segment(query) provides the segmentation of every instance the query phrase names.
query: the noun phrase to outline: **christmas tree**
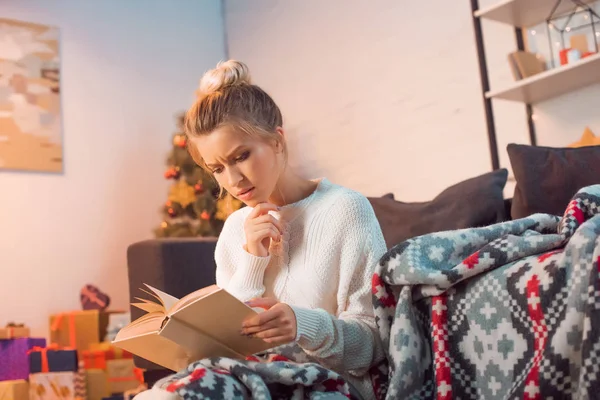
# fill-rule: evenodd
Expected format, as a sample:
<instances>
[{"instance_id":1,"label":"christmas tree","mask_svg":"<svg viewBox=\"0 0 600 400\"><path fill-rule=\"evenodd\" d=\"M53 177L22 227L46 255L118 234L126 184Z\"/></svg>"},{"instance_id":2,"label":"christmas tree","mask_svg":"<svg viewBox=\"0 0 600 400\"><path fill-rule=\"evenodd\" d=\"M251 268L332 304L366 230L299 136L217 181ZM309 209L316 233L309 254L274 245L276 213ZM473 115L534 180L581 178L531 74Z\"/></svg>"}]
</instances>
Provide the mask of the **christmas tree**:
<instances>
[{"instance_id":1,"label":"christmas tree","mask_svg":"<svg viewBox=\"0 0 600 400\"><path fill-rule=\"evenodd\" d=\"M161 209L164 219L160 226L155 231L155 237L173 237L218 236L221 231L224 222L231 213L243 206L243 203L224 191L223 195L219 198L220 190L216 182L210 174L195 163L188 151L186 137L183 131L183 115L177 116L178 130L173 136L172 142L173 146L167 160L168 169L165 173L165 178L173 181L170 187L167 200Z\"/></svg>"}]
</instances>

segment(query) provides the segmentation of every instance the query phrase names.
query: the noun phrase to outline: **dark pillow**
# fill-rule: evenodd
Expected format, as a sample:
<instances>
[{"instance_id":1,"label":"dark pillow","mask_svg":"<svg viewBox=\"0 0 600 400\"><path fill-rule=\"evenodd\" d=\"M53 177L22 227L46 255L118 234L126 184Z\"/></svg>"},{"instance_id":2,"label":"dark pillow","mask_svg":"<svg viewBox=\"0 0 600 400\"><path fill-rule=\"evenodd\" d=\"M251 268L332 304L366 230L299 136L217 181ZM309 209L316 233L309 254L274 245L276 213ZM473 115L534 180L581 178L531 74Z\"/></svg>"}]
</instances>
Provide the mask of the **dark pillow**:
<instances>
[{"instance_id":1,"label":"dark pillow","mask_svg":"<svg viewBox=\"0 0 600 400\"><path fill-rule=\"evenodd\" d=\"M396 201L388 195L379 198L369 197L371 203L380 224L388 249L407 239L424 234L441 231L484 226L503 221L507 219L503 190L507 180L508 173L506 169L500 169L495 171L463 181L446 189L432 200L428 202L408 203Z\"/></svg>"},{"instance_id":2,"label":"dark pillow","mask_svg":"<svg viewBox=\"0 0 600 400\"><path fill-rule=\"evenodd\" d=\"M600 146L595 146L575 148L555 148L512 144L508 144L507 149L516 181L516 185L511 208L511 215L513 219L523 218L535 213L549 213L555 215L562 216L570 200L577 191L586 186L600 183Z\"/></svg>"}]
</instances>

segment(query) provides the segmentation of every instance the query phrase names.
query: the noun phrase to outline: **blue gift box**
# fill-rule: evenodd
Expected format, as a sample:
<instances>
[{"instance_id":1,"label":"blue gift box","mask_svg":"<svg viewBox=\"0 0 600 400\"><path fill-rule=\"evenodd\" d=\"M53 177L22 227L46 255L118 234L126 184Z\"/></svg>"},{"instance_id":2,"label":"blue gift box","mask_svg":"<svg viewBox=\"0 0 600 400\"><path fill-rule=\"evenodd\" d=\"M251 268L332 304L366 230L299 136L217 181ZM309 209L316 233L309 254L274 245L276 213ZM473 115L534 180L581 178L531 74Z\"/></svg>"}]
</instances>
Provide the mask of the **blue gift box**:
<instances>
[{"instance_id":1,"label":"blue gift box","mask_svg":"<svg viewBox=\"0 0 600 400\"><path fill-rule=\"evenodd\" d=\"M78 356L76 350L58 349L44 349L41 351L32 351L29 355L30 373L51 372L74 372L78 371ZM43 365L44 364L43 359L44 355L47 359L48 371L44 370Z\"/></svg>"},{"instance_id":2,"label":"blue gift box","mask_svg":"<svg viewBox=\"0 0 600 400\"><path fill-rule=\"evenodd\" d=\"M0 381L11 380L28 379L30 370L28 351L34 347L46 347L46 340L43 338L18 338L16 339L0 340Z\"/></svg>"}]
</instances>

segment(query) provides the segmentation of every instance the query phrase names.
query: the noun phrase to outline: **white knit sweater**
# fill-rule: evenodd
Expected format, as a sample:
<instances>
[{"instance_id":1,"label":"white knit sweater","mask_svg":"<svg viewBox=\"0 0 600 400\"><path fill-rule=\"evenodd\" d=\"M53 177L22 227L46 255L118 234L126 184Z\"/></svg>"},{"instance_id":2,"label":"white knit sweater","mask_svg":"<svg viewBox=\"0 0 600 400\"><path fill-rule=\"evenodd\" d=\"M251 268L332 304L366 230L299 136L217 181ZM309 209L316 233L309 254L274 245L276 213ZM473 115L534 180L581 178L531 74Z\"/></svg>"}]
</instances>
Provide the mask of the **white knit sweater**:
<instances>
[{"instance_id":1,"label":"white knit sweater","mask_svg":"<svg viewBox=\"0 0 600 400\"><path fill-rule=\"evenodd\" d=\"M366 399L373 397L367 371L370 366L384 357L374 318L371 291L371 279L375 266L386 250L385 240L369 200L359 193L332 183L325 178L319 178L317 188L311 195L295 203L281 207L280 212L270 212L282 222L284 230L281 242L271 244L268 257L257 257L243 250L246 240L243 224L252 208L246 207L236 211L227 219L218 240L215 253L217 285L225 289L243 301L258 297L273 297L292 306L296 316L298 331L296 341L307 354L316 359L324 366L340 373L351 381Z\"/></svg>"}]
</instances>

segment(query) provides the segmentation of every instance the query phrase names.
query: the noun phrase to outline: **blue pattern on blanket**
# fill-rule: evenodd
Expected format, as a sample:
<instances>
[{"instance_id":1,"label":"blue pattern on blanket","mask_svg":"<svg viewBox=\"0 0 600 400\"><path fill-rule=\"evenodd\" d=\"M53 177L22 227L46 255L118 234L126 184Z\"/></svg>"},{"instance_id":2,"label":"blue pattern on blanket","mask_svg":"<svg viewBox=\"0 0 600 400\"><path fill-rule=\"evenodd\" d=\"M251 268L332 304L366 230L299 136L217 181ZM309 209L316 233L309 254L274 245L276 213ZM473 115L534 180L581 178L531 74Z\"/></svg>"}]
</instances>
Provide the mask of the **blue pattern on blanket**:
<instances>
[{"instance_id":1,"label":"blue pattern on blanket","mask_svg":"<svg viewBox=\"0 0 600 400\"><path fill-rule=\"evenodd\" d=\"M598 399L600 387L600 184L583 188L573 198L562 217L540 214L487 227L435 233L410 239L394 247L382 259L373 278L374 305L380 335L389 354L387 365L378 368L377 391L380 399L492 399L519 398L526 399L565 398Z\"/></svg>"}]
</instances>

